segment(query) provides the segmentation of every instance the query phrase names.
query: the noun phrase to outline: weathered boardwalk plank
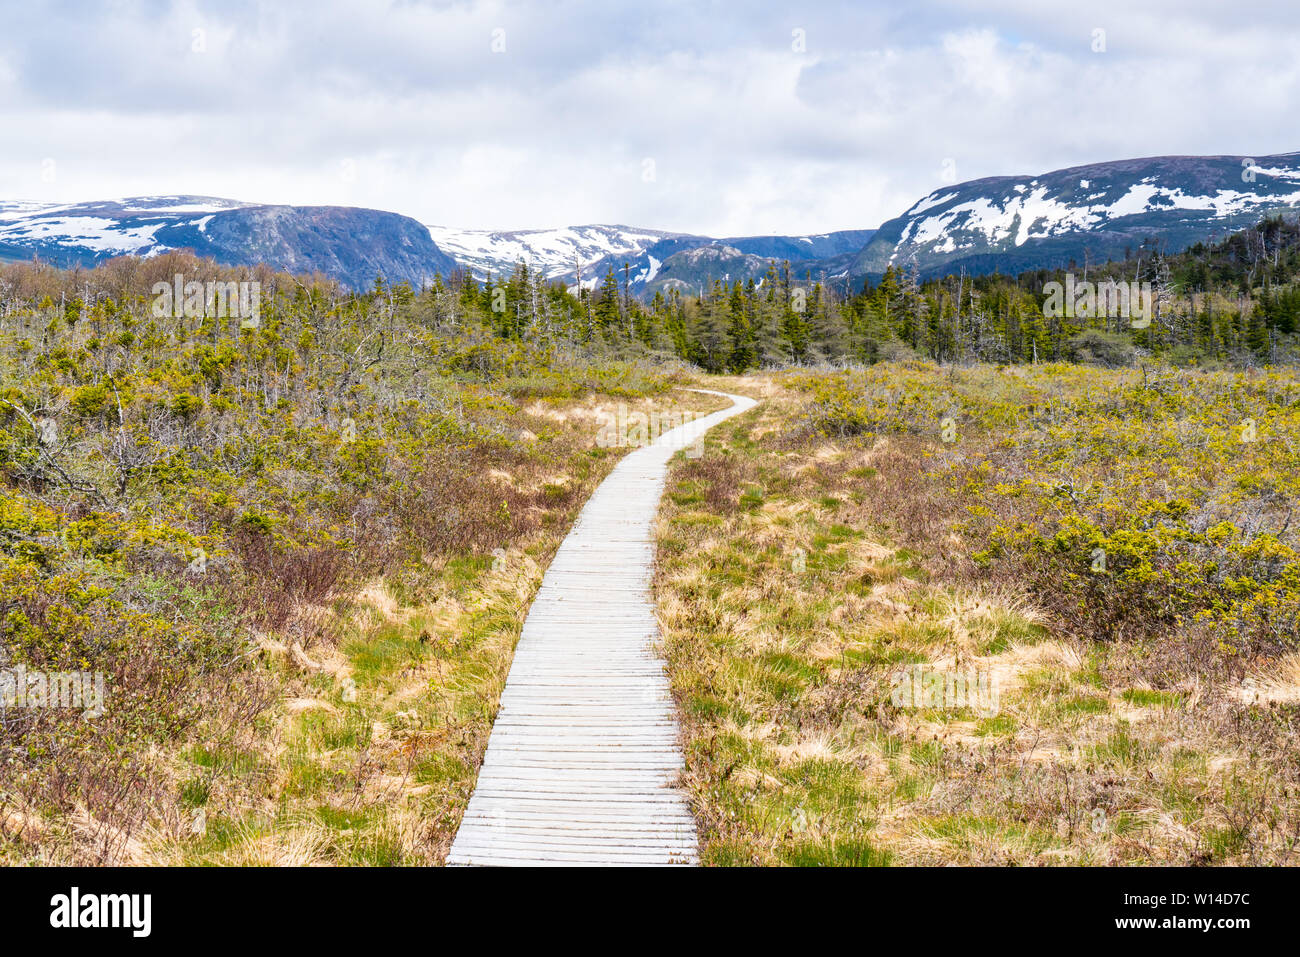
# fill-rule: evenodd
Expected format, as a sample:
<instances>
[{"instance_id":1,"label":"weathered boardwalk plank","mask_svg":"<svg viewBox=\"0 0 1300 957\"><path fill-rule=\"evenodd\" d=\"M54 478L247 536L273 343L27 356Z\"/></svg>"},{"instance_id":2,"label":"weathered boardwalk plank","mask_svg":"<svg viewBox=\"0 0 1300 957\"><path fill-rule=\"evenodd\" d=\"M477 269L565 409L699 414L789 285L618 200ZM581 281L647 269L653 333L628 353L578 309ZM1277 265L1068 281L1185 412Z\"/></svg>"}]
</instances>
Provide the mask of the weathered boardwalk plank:
<instances>
[{"instance_id":1,"label":"weathered boardwalk plank","mask_svg":"<svg viewBox=\"0 0 1300 957\"><path fill-rule=\"evenodd\" d=\"M662 664L654 648L659 632L649 589L654 558L652 528L671 456L690 446L711 427L756 405L753 399L728 394L734 405L667 432L651 445L629 452L597 489L554 557L525 621L478 780L446 862L453 865L552 866L692 864L698 860L695 826L686 798L672 784L683 765L674 710Z\"/></svg>"}]
</instances>

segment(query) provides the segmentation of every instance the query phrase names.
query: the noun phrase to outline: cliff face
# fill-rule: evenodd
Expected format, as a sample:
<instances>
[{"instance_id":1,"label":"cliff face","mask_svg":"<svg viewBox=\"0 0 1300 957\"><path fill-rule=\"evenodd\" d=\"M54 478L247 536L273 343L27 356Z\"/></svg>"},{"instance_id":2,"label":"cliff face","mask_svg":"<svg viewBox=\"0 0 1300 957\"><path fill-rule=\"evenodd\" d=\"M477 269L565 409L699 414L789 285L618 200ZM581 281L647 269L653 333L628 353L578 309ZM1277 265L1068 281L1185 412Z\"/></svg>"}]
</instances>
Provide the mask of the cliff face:
<instances>
[{"instance_id":1,"label":"cliff face","mask_svg":"<svg viewBox=\"0 0 1300 957\"><path fill-rule=\"evenodd\" d=\"M1249 226L1267 214L1300 206L1300 153L1251 158L1236 156L1170 156L1092 164L1034 176L994 177L937 189L902 215L883 224L849 268L853 275L880 275L890 264L904 269L914 262L922 276L958 271L1015 273L1029 269L1066 267L1072 261L1120 259L1148 238L1159 238L1168 253Z\"/></svg>"},{"instance_id":2,"label":"cliff face","mask_svg":"<svg viewBox=\"0 0 1300 957\"><path fill-rule=\"evenodd\" d=\"M390 212L344 207L307 207L252 205L203 197L163 197L68 205L0 203L0 259L25 260L37 256L59 265L90 264L122 254L149 256L174 249L191 249L197 254L234 266L262 263L290 271L320 271L353 288L366 288L380 275L392 282L406 280L416 285L439 273L445 276L458 267L433 241L427 229L414 219Z\"/></svg>"}]
</instances>

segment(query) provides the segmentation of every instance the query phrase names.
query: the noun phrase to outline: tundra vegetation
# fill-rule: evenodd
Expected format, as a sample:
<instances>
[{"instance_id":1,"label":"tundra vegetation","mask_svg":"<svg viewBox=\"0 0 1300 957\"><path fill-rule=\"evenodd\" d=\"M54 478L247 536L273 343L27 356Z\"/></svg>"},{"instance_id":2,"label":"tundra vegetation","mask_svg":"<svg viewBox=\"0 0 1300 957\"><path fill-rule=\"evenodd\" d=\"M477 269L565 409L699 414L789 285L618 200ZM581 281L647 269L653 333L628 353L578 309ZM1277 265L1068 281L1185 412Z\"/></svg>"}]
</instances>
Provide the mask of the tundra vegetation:
<instances>
[{"instance_id":1,"label":"tundra vegetation","mask_svg":"<svg viewBox=\"0 0 1300 957\"><path fill-rule=\"evenodd\" d=\"M0 860L12 862L267 863L416 863L441 861L471 789L523 615L550 555L591 490L625 449L598 445L599 426L616 407L674 416L717 406L715 398L674 390L689 377L674 362L619 361L540 333L516 342L493 334L490 314L446 302L448 291L384 287L354 296L321 279L256 271L263 299L256 326L234 317L155 315L151 290L158 281L247 281L249 276L177 253L146 261L123 259L86 273L23 265L0 270L0 636L10 672L103 672L108 693L103 715L53 708L0 708Z\"/></svg>"},{"instance_id":2,"label":"tundra vegetation","mask_svg":"<svg viewBox=\"0 0 1300 957\"><path fill-rule=\"evenodd\" d=\"M1300 378L1294 371L1212 372L1149 368L1113 371L1074 365L944 367L913 360L844 372L790 372L732 380L766 401L709 436L701 459L676 462L661 518L658 593L670 672L686 728L689 783L701 825L704 858L713 864L1168 863L1295 863L1300 827L1300 553L1293 513L1300 493ZM917 672L942 676L938 695L896 694ZM974 677L996 692L953 699Z\"/></svg>"},{"instance_id":3,"label":"tundra vegetation","mask_svg":"<svg viewBox=\"0 0 1300 957\"><path fill-rule=\"evenodd\" d=\"M663 509L657 589L668 665L684 722L690 787L709 863L1291 862L1300 822L1293 737L1299 705L1297 503L1300 384L1292 367L1300 258L1295 225L1279 219L1174 257L1143 247L1130 262L1092 266L1086 280L1152 282L1152 322L1139 330L1105 317L1043 316L1043 288L1060 274L920 280L902 271L852 292L774 267L764 281L635 300L615 280L574 294L520 268L482 284L458 273L414 290L403 284L350 293L321 277L224 268L179 252L65 272L40 263L0 267L0 670L105 675L103 714L38 707L0 707L0 862L439 864L471 792L522 620L550 557L586 498L628 445L600 439L609 421L661 421L726 403L682 388L701 384L759 396L761 406L711 433L702 458L678 457ZM202 284L257 283L256 317L155 308L151 290L180 276ZM897 694L899 674L956 676L981 696Z\"/></svg>"}]
</instances>

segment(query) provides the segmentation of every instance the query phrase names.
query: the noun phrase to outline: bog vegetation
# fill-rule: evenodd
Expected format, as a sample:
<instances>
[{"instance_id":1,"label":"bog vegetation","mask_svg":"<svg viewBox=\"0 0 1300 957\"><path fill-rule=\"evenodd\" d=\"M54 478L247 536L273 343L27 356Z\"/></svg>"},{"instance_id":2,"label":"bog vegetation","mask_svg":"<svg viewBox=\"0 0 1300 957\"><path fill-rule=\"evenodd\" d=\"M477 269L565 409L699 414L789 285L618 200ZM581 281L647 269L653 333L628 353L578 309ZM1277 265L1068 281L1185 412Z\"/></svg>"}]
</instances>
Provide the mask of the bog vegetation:
<instances>
[{"instance_id":1,"label":"bog vegetation","mask_svg":"<svg viewBox=\"0 0 1300 957\"><path fill-rule=\"evenodd\" d=\"M1043 315L1044 287L1062 273L921 280L904 268L856 291L797 277L775 263L763 281L670 292L639 303L615 277L576 295L520 268L481 284L459 273L419 290L384 284L353 294L322 278L223 268L178 252L68 273L37 264L0 268L0 671L104 673L109 704L99 716L46 707L0 707L0 860L171 863L439 863L474 783L519 628L554 547L621 449L598 443L602 406L706 409L715 400L676 389L710 373L785 368L721 381L764 402L711 437L704 459L679 461L666 499L657 587L670 669L686 727L689 778L708 862L721 863L1291 861L1300 831L1300 767L1288 746L1300 711L1300 545L1293 516L1300 479L1300 382L1294 371L1300 231L1275 220L1174 257L1143 245L1128 262L1088 266L1087 278L1152 282L1155 298L1150 326ZM997 678L999 711L901 706L890 687L904 665ZM151 289L181 274L187 282L259 282L256 321L202 308L155 313Z\"/></svg>"},{"instance_id":2,"label":"bog vegetation","mask_svg":"<svg viewBox=\"0 0 1300 957\"><path fill-rule=\"evenodd\" d=\"M67 273L37 265L0 270L0 632L9 673L103 672L110 702L98 718L65 709L9 707L0 712L0 817L7 839L0 853L18 859L113 861L437 861L470 789L521 617L551 550L618 450L596 446L595 404L616 401L670 407L684 371L670 363L613 360L536 329L526 342L498 337L470 298L384 286L353 296L320 279L255 272L263 297L258 323L211 315L154 316L154 282L244 280L247 274L173 253L150 261L120 259L91 272Z\"/></svg>"},{"instance_id":3,"label":"bog vegetation","mask_svg":"<svg viewBox=\"0 0 1300 957\"><path fill-rule=\"evenodd\" d=\"M793 373L735 382L765 391L764 405L713 434L704 458L679 464L665 505L658 590L673 681L687 725L689 778L702 825L706 858L715 863L869 864L878 863L1294 863L1300 834L1300 763L1292 743L1300 725L1300 542L1294 519L1300 476L1300 380L1294 371L1214 372L1148 368L1114 371L1068 365L943 367L911 360L847 372ZM895 692L911 676L934 677L939 693L921 698ZM954 700L951 690L974 679L995 694Z\"/></svg>"}]
</instances>

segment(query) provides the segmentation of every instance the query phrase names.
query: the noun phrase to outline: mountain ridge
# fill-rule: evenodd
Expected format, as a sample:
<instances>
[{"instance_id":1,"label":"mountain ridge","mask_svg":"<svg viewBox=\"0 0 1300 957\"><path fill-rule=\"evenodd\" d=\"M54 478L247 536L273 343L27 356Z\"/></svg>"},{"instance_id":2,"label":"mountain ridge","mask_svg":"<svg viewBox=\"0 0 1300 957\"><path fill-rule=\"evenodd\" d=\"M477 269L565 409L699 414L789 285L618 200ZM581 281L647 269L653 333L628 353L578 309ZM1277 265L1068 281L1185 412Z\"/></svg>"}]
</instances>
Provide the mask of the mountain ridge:
<instances>
[{"instance_id":1,"label":"mountain ridge","mask_svg":"<svg viewBox=\"0 0 1300 957\"><path fill-rule=\"evenodd\" d=\"M678 254L708 246L726 246L748 255L768 259L810 262L863 248L873 230L845 230L800 236L768 235L716 238L698 234L606 224L589 224L548 229L514 230L468 230L439 226L428 227L436 242L468 266L478 279L510 274L520 261L542 271L546 278L561 281L573 288L598 286L610 268L623 280L623 266L627 263L629 288L636 294L653 292L661 270Z\"/></svg>"},{"instance_id":2,"label":"mountain ridge","mask_svg":"<svg viewBox=\"0 0 1300 957\"><path fill-rule=\"evenodd\" d=\"M924 278L950 272L1009 273L1126 258L1154 241L1169 253L1245 227L1270 214L1300 208L1300 151L1258 157L1170 155L1085 163L1036 175L993 176L940 187L876 229L834 231L816 234L720 237L608 223L519 230L475 230L425 224L399 213L355 207L260 204L204 196L172 195L74 203L0 201L0 262L41 257L58 265L91 265L120 254L150 256L183 247L233 267L264 262L287 271L321 271L356 289L366 287L378 276L419 285L457 270L480 278L508 276L520 262L571 289L597 287L611 269L632 294L645 297L668 290L697 292L714 281L762 280L772 262L790 262L792 276L854 285L865 279L877 279L888 269L914 269Z\"/></svg>"},{"instance_id":3,"label":"mountain ridge","mask_svg":"<svg viewBox=\"0 0 1300 957\"><path fill-rule=\"evenodd\" d=\"M914 264L922 277L957 271L1014 273L1035 268L1058 268L1087 257L1094 261L1123 258L1148 238L1159 238L1169 253L1246 226L1268 214L1300 205L1300 151L1261 157L1171 155L1083 164L1036 175L988 177L935 189L899 216L885 222L849 268L852 275L879 276L889 267L906 268Z\"/></svg>"},{"instance_id":4,"label":"mountain ridge","mask_svg":"<svg viewBox=\"0 0 1300 957\"><path fill-rule=\"evenodd\" d=\"M380 274L393 283L404 280L417 284L459 268L456 262L439 249L421 223L398 213L354 207L258 204L204 196L170 195L77 203L0 202L0 260L21 261L38 256L60 266L92 266L111 257L130 254L151 257L174 249L188 249L228 266L249 266L262 263L293 272L322 272L354 288L365 288Z\"/></svg>"}]
</instances>

